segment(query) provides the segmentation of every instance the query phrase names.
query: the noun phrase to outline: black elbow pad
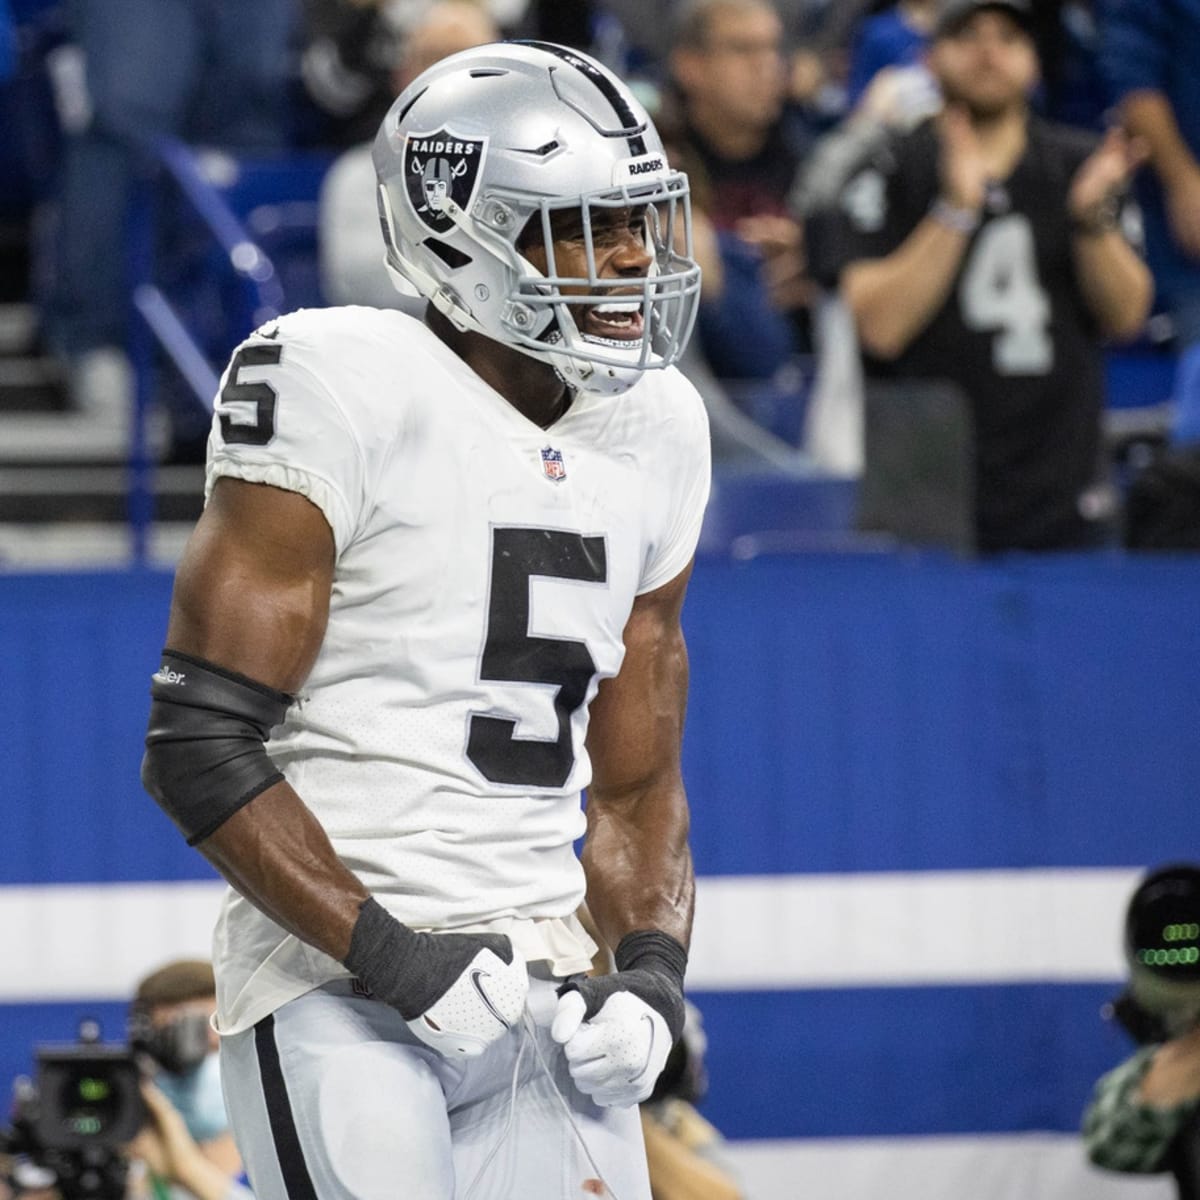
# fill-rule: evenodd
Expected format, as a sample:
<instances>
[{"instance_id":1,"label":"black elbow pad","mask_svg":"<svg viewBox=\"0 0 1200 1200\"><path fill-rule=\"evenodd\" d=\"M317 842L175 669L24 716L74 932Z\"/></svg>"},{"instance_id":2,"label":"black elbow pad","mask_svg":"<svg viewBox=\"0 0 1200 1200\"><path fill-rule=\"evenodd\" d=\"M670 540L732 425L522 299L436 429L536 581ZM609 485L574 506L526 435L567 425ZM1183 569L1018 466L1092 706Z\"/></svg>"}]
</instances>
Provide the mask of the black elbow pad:
<instances>
[{"instance_id":1,"label":"black elbow pad","mask_svg":"<svg viewBox=\"0 0 1200 1200\"><path fill-rule=\"evenodd\" d=\"M273 728L282 722L293 697L201 659L165 649L160 669L152 678L152 702L141 775L143 785L193 846L207 837L240 808L284 777L267 754L264 746Z\"/></svg>"}]
</instances>

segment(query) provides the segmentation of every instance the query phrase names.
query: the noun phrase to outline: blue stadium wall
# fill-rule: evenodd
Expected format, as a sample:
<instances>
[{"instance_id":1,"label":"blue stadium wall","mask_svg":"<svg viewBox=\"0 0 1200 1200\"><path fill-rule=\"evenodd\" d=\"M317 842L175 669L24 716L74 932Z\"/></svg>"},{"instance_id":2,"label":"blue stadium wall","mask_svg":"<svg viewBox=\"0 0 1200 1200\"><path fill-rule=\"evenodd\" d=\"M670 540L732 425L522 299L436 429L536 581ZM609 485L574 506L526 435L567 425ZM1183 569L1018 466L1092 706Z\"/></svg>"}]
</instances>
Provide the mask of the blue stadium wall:
<instances>
[{"instance_id":1,"label":"blue stadium wall","mask_svg":"<svg viewBox=\"0 0 1200 1200\"><path fill-rule=\"evenodd\" d=\"M686 612L693 682L685 754L699 892L692 989L710 1037L708 1116L728 1135L756 1196L982 1196L989 1197L1148 1195L1147 1188L1087 1172L1074 1133L1093 1080L1129 1049L1100 1011L1120 986L1119 915L1137 874L1150 864L1199 856L1196 801L1200 779L1200 560L1103 556L970 564L917 555L811 555L737 562L707 557L698 564ZM80 1015L99 1015L110 1038L122 1035L125 995L140 973L176 952L205 953L217 883L143 794L136 779L150 676L164 632L171 578L162 572L0 577L0 1080L29 1070L33 1043L71 1038Z\"/></svg>"}]
</instances>

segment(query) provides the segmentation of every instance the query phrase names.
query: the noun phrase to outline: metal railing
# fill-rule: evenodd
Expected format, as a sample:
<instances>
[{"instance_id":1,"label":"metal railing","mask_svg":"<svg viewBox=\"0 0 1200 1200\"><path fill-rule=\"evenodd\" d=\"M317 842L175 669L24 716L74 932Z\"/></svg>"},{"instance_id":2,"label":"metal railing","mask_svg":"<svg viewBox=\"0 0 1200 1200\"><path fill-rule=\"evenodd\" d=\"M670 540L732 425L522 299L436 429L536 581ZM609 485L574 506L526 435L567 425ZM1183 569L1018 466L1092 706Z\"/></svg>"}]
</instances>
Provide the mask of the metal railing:
<instances>
[{"instance_id":1,"label":"metal railing","mask_svg":"<svg viewBox=\"0 0 1200 1200\"><path fill-rule=\"evenodd\" d=\"M220 375L171 298L155 279L156 247L163 201L173 189L219 252L219 262L234 284L235 310L230 316L231 323L246 333L281 314L286 306L283 287L273 261L259 245L216 187L205 176L197 153L180 141L164 138L147 147L148 177L136 202L130 246L133 317L128 348L135 381L135 408L130 447L128 509L132 559L143 566L148 557L150 531L155 517L155 457L149 436L149 420L156 396L157 356L161 352L186 384L190 397L211 414Z\"/></svg>"}]
</instances>

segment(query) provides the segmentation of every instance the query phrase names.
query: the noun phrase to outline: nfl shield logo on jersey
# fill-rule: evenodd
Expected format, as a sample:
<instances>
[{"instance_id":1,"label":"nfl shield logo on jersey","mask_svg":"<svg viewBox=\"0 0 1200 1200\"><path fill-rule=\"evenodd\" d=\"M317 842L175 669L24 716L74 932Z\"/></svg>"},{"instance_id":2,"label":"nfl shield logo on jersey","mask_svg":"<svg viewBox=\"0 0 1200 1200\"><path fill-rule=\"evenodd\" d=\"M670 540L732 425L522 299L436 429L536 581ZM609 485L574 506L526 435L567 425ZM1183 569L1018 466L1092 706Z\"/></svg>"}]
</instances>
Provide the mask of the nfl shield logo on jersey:
<instances>
[{"instance_id":1,"label":"nfl shield logo on jersey","mask_svg":"<svg viewBox=\"0 0 1200 1200\"><path fill-rule=\"evenodd\" d=\"M487 147L487 139L464 137L444 128L436 131L407 134L404 152L404 174L407 196L416 215L432 232L444 234L454 226L445 209L448 199L465 210L469 209L479 182L480 170Z\"/></svg>"},{"instance_id":2,"label":"nfl shield logo on jersey","mask_svg":"<svg viewBox=\"0 0 1200 1200\"><path fill-rule=\"evenodd\" d=\"M566 475L562 452L549 446L541 449L540 453L544 475L553 482L560 482L565 479Z\"/></svg>"}]
</instances>

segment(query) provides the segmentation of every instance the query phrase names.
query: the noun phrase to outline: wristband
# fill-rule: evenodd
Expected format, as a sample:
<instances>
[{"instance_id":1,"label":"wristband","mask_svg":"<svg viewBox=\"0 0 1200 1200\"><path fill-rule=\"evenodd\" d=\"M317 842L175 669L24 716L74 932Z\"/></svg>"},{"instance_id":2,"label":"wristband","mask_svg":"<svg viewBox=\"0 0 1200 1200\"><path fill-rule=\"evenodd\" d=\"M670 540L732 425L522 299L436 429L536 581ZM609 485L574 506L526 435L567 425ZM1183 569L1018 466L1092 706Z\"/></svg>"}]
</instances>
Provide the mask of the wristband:
<instances>
[{"instance_id":1,"label":"wristband","mask_svg":"<svg viewBox=\"0 0 1200 1200\"><path fill-rule=\"evenodd\" d=\"M932 205L929 215L938 223L965 236L970 236L978 229L981 222L980 212L975 209L957 207L940 196Z\"/></svg>"},{"instance_id":2,"label":"wristband","mask_svg":"<svg viewBox=\"0 0 1200 1200\"><path fill-rule=\"evenodd\" d=\"M513 952L507 936L492 934L434 934L414 931L389 913L372 897L362 903L352 934L351 945L343 964L378 998L397 1009L407 1022L415 1020L441 998L483 949L489 949L506 964L513 963Z\"/></svg>"},{"instance_id":3,"label":"wristband","mask_svg":"<svg viewBox=\"0 0 1200 1200\"><path fill-rule=\"evenodd\" d=\"M687 951L677 939L659 930L633 931L622 938L614 953L614 962L619 972L640 967L660 970L674 977L681 989L687 964Z\"/></svg>"},{"instance_id":4,"label":"wristband","mask_svg":"<svg viewBox=\"0 0 1200 1200\"><path fill-rule=\"evenodd\" d=\"M646 973L643 977L654 981L651 994L643 997L653 1004L665 1019L673 1041L678 1041L682 1033L685 1014L683 999L683 985L687 962L687 951L677 939L659 930L634 931L623 937L614 952L614 963L619 973L632 972Z\"/></svg>"},{"instance_id":5,"label":"wristband","mask_svg":"<svg viewBox=\"0 0 1200 1200\"><path fill-rule=\"evenodd\" d=\"M614 952L615 974L587 977L573 976L557 990L560 997L572 991L580 991L585 1001L584 1020L591 1020L615 992L628 991L653 1008L664 1018L673 1043L681 1037L685 1016L683 984L688 952L676 938L657 930L633 931L623 937Z\"/></svg>"},{"instance_id":6,"label":"wristband","mask_svg":"<svg viewBox=\"0 0 1200 1200\"><path fill-rule=\"evenodd\" d=\"M1118 230L1120 226L1120 203L1113 199L1109 199L1094 207L1086 215L1070 217L1070 230L1077 235L1087 237L1096 237Z\"/></svg>"}]
</instances>

